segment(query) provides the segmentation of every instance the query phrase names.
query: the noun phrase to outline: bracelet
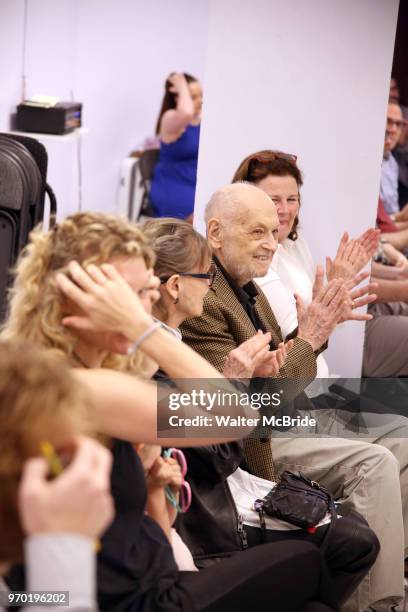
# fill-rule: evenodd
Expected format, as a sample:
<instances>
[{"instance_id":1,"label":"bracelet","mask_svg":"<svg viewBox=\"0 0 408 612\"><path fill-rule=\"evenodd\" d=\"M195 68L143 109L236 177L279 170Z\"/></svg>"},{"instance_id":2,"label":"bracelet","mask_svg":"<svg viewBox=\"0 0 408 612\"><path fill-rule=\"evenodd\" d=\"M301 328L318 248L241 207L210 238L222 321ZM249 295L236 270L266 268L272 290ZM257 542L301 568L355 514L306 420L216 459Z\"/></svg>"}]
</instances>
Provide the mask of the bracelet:
<instances>
[{"instance_id":1,"label":"bracelet","mask_svg":"<svg viewBox=\"0 0 408 612\"><path fill-rule=\"evenodd\" d=\"M128 351L128 355L129 355L133 353L137 350L139 349L140 345L158 329L162 327L162 323L159 321L155 321L148 329L144 331L134 343L129 347Z\"/></svg>"}]
</instances>

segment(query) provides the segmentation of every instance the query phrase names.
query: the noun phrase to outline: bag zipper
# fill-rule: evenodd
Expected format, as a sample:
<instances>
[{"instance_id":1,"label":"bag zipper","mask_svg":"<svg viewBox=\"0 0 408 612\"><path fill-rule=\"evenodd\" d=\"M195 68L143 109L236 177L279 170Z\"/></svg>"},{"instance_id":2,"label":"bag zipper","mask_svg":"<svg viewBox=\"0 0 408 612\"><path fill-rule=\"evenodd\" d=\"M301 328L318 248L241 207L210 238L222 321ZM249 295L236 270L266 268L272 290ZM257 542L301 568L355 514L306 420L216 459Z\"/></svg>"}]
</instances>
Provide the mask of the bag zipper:
<instances>
[{"instance_id":1,"label":"bag zipper","mask_svg":"<svg viewBox=\"0 0 408 612\"><path fill-rule=\"evenodd\" d=\"M242 545L243 550L244 549L248 548L248 545L247 534L244 528L243 519L242 515L237 515L238 519L238 522L237 531L240 537Z\"/></svg>"},{"instance_id":2,"label":"bag zipper","mask_svg":"<svg viewBox=\"0 0 408 612\"><path fill-rule=\"evenodd\" d=\"M314 490L314 495L328 502L330 501L330 496L323 490L319 488L313 486ZM285 488L295 492L299 492L307 494L307 491L306 491L300 487L297 487L286 482L287 483L284 483ZM272 491L273 493L276 489L275 487ZM272 496L272 492L270 496L268 493L268 497ZM280 483L279 482L277 486L278 488Z\"/></svg>"}]
</instances>

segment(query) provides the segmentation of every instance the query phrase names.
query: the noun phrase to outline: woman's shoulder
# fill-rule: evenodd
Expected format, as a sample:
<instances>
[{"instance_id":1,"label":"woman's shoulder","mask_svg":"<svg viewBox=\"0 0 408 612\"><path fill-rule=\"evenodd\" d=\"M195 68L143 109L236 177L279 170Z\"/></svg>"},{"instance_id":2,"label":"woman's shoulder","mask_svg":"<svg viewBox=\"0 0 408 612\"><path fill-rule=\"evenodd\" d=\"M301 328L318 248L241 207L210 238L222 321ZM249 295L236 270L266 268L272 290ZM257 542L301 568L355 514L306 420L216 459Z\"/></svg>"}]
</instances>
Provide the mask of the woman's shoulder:
<instances>
[{"instance_id":1,"label":"woman's shoulder","mask_svg":"<svg viewBox=\"0 0 408 612\"><path fill-rule=\"evenodd\" d=\"M192 138L200 132L200 124L188 124L177 132L171 134L164 132L159 134L161 145L168 146L177 144L183 140L192 137Z\"/></svg>"}]
</instances>

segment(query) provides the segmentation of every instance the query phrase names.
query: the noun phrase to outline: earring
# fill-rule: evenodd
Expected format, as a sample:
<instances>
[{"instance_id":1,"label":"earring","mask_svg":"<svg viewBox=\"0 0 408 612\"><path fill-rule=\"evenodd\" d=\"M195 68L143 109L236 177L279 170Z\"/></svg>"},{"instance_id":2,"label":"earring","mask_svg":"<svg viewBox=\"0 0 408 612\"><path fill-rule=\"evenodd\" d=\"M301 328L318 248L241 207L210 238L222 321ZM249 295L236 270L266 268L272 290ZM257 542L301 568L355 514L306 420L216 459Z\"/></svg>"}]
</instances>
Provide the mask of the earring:
<instances>
[{"instance_id":1,"label":"earring","mask_svg":"<svg viewBox=\"0 0 408 612\"><path fill-rule=\"evenodd\" d=\"M176 304L178 304L179 300L178 296L174 301L173 303Z\"/></svg>"}]
</instances>

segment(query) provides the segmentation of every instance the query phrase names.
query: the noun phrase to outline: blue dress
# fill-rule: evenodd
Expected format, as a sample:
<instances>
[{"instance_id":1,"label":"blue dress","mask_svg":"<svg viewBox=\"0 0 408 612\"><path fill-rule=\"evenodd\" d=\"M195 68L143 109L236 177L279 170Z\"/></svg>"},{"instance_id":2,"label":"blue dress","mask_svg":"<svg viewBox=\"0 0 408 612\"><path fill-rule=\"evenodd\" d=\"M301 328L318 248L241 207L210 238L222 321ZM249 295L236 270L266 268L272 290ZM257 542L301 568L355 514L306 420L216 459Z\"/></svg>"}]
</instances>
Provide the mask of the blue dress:
<instances>
[{"instance_id":1,"label":"blue dress","mask_svg":"<svg viewBox=\"0 0 408 612\"><path fill-rule=\"evenodd\" d=\"M161 142L159 160L155 167L151 186L150 199L155 215L159 217L174 217L184 219L193 212L196 183L200 126L188 125L178 140L168 144Z\"/></svg>"}]
</instances>

